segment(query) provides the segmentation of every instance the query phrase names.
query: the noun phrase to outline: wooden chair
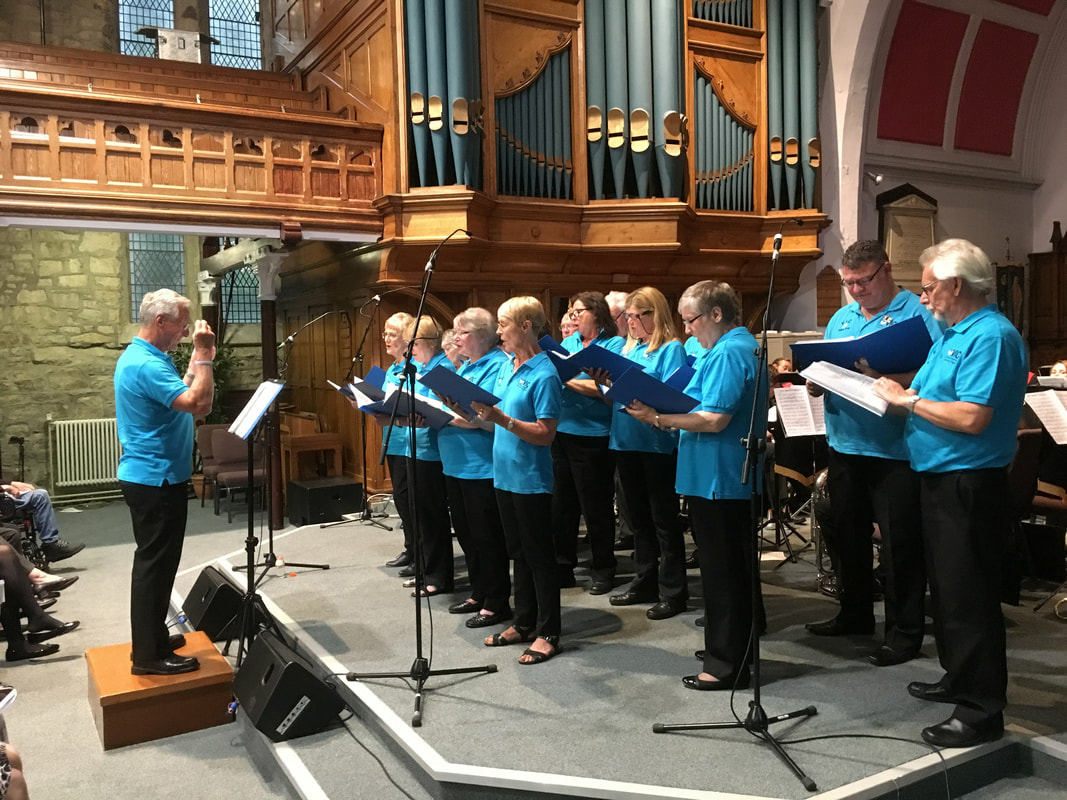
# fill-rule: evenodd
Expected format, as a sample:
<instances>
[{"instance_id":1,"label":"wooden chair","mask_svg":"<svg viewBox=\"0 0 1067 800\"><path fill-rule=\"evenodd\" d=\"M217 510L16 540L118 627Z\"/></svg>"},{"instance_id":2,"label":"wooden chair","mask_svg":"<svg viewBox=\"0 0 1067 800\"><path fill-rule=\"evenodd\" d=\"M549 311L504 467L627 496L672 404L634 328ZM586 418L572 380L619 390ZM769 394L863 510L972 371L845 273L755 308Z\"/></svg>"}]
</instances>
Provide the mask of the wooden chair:
<instances>
[{"instance_id":1,"label":"wooden chair","mask_svg":"<svg viewBox=\"0 0 1067 800\"><path fill-rule=\"evenodd\" d=\"M218 471L218 464L214 455L212 440L212 435L215 430L226 430L229 426L224 424L203 424L198 427L196 437L197 448L201 458L201 470L204 477L204 486L210 485L216 493L215 481ZM201 507L204 507L207 491L202 491L201 496Z\"/></svg>"},{"instance_id":2,"label":"wooden chair","mask_svg":"<svg viewBox=\"0 0 1067 800\"><path fill-rule=\"evenodd\" d=\"M212 431L212 451L218 467L215 479L214 511L217 516L220 512L221 494L226 493L228 522L232 522L234 494L244 491L262 490L262 498L265 502L266 469L262 457L262 452L258 445L254 447L253 483L250 487L248 479L248 446L246 441L224 429Z\"/></svg>"}]
</instances>

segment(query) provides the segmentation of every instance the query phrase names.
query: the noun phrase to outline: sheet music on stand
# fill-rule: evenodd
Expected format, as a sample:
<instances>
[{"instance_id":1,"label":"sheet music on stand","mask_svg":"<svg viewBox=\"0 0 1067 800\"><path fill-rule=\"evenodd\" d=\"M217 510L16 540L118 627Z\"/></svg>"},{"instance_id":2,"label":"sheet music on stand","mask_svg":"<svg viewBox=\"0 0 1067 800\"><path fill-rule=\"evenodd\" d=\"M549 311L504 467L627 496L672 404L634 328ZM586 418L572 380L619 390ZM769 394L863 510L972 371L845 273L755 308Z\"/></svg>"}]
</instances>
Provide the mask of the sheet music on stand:
<instances>
[{"instance_id":1,"label":"sheet music on stand","mask_svg":"<svg viewBox=\"0 0 1067 800\"><path fill-rule=\"evenodd\" d=\"M887 401L877 396L872 389L875 380L863 374L827 362L817 361L801 371L801 375L807 380L879 416L885 416L888 405Z\"/></svg>"},{"instance_id":2,"label":"sheet music on stand","mask_svg":"<svg viewBox=\"0 0 1067 800\"><path fill-rule=\"evenodd\" d=\"M823 396L812 397L805 386L778 387L774 389L775 403L785 437L826 435L823 400Z\"/></svg>"},{"instance_id":3,"label":"sheet music on stand","mask_svg":"<svg viewBox=\"0 0 1067 800\"><path fill-rule=\"evenodd\" d=\"M1025 402L1034 412L1057 445L1067 444L1067 391L1050 389L1046 391L1030 392L1025 395Z\"/></svg>"},{"instance_id":4,"label":"sheet music on stand","mask_svg":"<svg viewBox=\"0 0 1067 800\"><path fill-rule=\"evenodd\" d=\"M284 387L284 383L273 381L265 381L259 385L251 398L227 430L245 440Z\"/></svg>"}]
</instances>

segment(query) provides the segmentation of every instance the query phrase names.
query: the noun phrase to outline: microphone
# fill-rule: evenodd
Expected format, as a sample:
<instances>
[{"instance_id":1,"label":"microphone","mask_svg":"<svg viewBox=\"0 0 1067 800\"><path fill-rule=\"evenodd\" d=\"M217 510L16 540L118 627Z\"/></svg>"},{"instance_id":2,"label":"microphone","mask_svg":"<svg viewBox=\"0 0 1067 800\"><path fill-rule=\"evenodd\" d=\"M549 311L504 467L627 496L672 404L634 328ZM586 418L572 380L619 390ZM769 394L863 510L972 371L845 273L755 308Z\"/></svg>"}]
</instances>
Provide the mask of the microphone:
<instances>
[{"instance_id":1,"label":"microphone","mask_svg":"<svg viewBox=\"0 0 1067 800\"><path fill-rule=\"evenodd\" d=\"M389 294L401 291L412 289L414 287L403 286L387 290L374 295L360 306L359 312L362 316L364 311L371 303L380 304L382 297Z\"/></svg>"},{"instance_id":2,"label":"microphone","mask_svg":"<svg viewBox=\"0 0 1067 800\"><path fill-rule=\"evenodd\" d=\"M442 246L456 234L463 233L470 237L473 235L467 230L462 228L457 228L442 240L436 247L431 254L426 264L424 272L432 272L434 268L438 254Z\"/></svg>"},{"instance_id":3,"label":"microphone","mask_svg":"<svg viewBox=\"0 0 1067 800\"><path fill-rule=\"evenodd\" d=\"M781 231L775 234L773 241L773 253L774 257L777 257L781 248L783 241L783 237Z\"/></svg>"},{"instance_id":4,"label":"microphone","mask_svg":"<svg viewBox=\"0 0 1067 800\"><path fill-rule=\"evenodd\" d=\"M313 319L285 338L277 347L278 350L288 345L292 345L297 335L316 322L329 315L340 312L330 310Z\"/></svg>"}]
</instances>

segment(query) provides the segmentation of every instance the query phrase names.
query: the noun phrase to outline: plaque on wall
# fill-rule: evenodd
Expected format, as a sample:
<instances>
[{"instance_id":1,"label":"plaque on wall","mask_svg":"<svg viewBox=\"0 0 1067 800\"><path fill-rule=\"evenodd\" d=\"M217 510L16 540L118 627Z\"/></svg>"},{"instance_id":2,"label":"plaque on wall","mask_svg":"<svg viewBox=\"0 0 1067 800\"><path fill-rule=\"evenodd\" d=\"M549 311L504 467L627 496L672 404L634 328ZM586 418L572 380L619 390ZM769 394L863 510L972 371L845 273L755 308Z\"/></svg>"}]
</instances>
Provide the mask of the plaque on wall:
<instances>
[{"instance_id":1,"label":"plaque on wall","mask_svg":"<svg viewBox=\"0 0 1067 800\"><path fill-rule=\"evenodd\" d=\"M879 213L879 235L893 266L893 274L900 285L918 294L921 290L921 268L918 258L924 250L935 243L934 232L934 218L937 212L937 200L908 184L903 184L879 195L876 200Z\"/></svg>"}]
</instances>

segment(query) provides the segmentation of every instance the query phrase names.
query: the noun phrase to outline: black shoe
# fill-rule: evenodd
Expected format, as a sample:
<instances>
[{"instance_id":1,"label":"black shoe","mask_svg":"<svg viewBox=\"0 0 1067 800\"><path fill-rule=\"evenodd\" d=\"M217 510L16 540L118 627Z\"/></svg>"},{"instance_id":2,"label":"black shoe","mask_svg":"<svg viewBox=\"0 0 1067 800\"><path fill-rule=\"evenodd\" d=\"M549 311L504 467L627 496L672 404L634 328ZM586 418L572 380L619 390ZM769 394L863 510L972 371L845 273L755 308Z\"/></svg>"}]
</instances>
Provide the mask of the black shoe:
<instances>
[{"instance_id":1,"label":"black shoe","mask_svg":"<svg viewBox=\"0 0 1067 800\"><path fill-rule=\"evenodd\" d=\"M448 612L452 614L469 614L478 612L482 606L480 602L470 598L461 602L453 604L448 607Z\"/></svg>"},{"instance_id":2,"label":"black shoe","mask_svg":"<svg viewBox=\"0 0 1067 800\"><path fill-rule=\"evenodd\" d=\"M686 569L695 569L699 568L699 560L698 551L694 550L685 560L684 564Z\"/></svg>"},{"instance_id":3,"label":"black shoe","mask_svg":"<svg viewBox=\"0 0 1067 800\"><path fill-rule=\"evenodd\" d=\"M38 605L41 610L45 610L55 605L60 596L56 595L38 599Z\"/></svg>"},{"instance_id":4,"label":"black shoe","mask_svg":"<svg viewBox=\"0 0 1067 800\"><path fill-rule=\"evenodd\" d=\"M805 625L807 631L818 636L873 635L875 626L874 621L859 623L846 621L839 616L832 619L816 623L809 623Z\"/></svg>"},{"instance_id":5,"label":"black shoe","mask_svg":"<svg viewBox=\"0 0 1067 800\"><path fill-rule=\"evenodd\" d=\"M629 589L621 593L613 595L609 598L610 605L623 606L641 604L655 602L657 597L647 592L637 591Z\"/></svg>"},{"instance_id":6,"label":"black shoe","mask_svg":"<svg viewBox=\"0 0 1067 800\"><path fill-rule=\"evenodd\" d=\"M415 569L414 566L409 564L410 565L406 566L399 570L398 575L399 577L404 578L414 577L415 573Z\"/></svg>"},{"instance_id":7,"label":"black shoe","mask_svg":"<svg viewBox=\"0 0 1067 800\"><path fill-rule=\"evenodd\" d=\"M635 541L633 535L619 535L614 542L613 549L618 550L633 548L635 545Z\"/></svg>"},{"instance_id":8,"label":"black shoe","mask_svg":"<svg viewBox=\"0 0 1067 800\"><path fill-rule=\"evenodd\" d=\"M896 650L887 645L883 645L868 655L867 659L872 664L879 667L883 667L905 663L915 658L918 654L918 650L914 649L902 650Z\"/></svg>"},{"instance_id":9,"label":"black shoe","mask_svg":"<svg viewBox=\"0 0 1067 800\"><path fill-rule=\"evenodd\" d=\"M69 633L76 629L80 625L79 621L75 620L65 623L61 623L58 627L37 631L30 630L27 634L27 640L33 643L37 643Z\"/></svg>"},{"instance_id":10,"label":"black shoe","mask_svg":"<svg viewBox=\"0 0 1067 800\"><path fill-rule=\"evenodd\" d=\"M85 548L85 543L73 544L62 539L59 539L53 542L42 543L41 549L50 562L55 562L67 559L81 552Z\"/></svg>"},{"instance_id":11,"label":"black shoe","mask_svg":"<svg viewBox=\"0 0 1067 800\"><path fill-rule=\"evenodd\" d=\"M59 651L59 645L54 643L48 644L28 644L20 648L16 648L8 647L6 653L6 662L12 662L37 658L51 655Z\"/></svg>"},{"instance_id":12,"label":"black shoe","mask_svg":"<svg viewBox=\"0 0 1067 800\"><path fill-rule=\"evenodd\" d=\"M199 661L194 657L173 656L163 659L159 659L141 664L134 663L131 668L131 675L176 675L196 671L200 666Z\"/></svg>"},{"instance_id":13,"label":"black shoe","mask_svg":"<svg viewBox=\"0 0 1067 800\"><path fill-rule=\"evenodd\" d=\"M704 660L706 651L704 650L698 650L694 652L694 656L697 660L702 661Z\"/></svg>"},{"instance_id":14,"label":"black shoe","mask_svg":"<svg viewBox=\"0 0 1067 800\"><path fill-rule=\"evenodd\" d=\"M589 590L589 594L594 595L601 595L609 593L614 587L614 578L594 578Z\"/></svg>"},{"instance_id":15,"label":"black shoe","mask_svg":"<svg viewBox=\"0 0 1067 800\"><path fill-rule=\"evenodd\" d=\"M701 615L695 622L696 627L705 627L706 621L706 617Z\"/></svg>"},{"instance_id":16,"label":"black shoe","mask_svg":"<svg viewBox=\"0 0 1067 800\"><path fill-rule=\"evenodd\" d=\"M76 575L63 578L59 580L43 584L35 585L34 590L38 597L46 597L51 592L58 593L68 588L80 578Z\"/></svg>"},{"instance_id":17,"label":"black shoe","mask_svg":"<svg viewBox=\"0 0 1067 800\"><path fill-rule=\"evenodd\" d=\"M936 683L930 683L915 681L907 684L907 690L909 694L916 698L933 702L948 703L957 703L957 698L946 689L940 682Z\"/></svg>"},{"instance_id":18,"label":"black shoe","mask_svg":"<svg viewBox=\"0 0 1067 800\"><path fill-rule=\"evenodd\" d=\"M741 674L735 678L723 679L712 681L704 681L697 675L686 676L682 678L683 685L687 688L702 691L729 691L735 688L741 690L749 688L751 678L748 672Z\"/></svg>"},{"instance_id":19,"label":"black shoe","mask_svg":"<svg viewBox=\"0 0 1067 800\"><path fill-rule=\"evenodd\" d=\"M566 566L558 566L559 585L561 589L568 588L573 588L578 585L573 572L573 568Z\"/></svg>"},{"instance_id":20,"label":"black shoe","mask_svg":"<svg viewBox=\"0 0 1067 800\"><path fill-rule=\"evenodd\" d=\"M180 633L171 634L168 639L168 646L172 652L182 648L186 645L186 638L184 634Z\"/></svg>"},{"instance_id":21,"label":"black shoe","mask_svg":"<svg viewBox=\"0 0 1067 800\"><path fill-rule=\"evenodd\" d=\"M646 611L647 618L654 620L660 620L672 617L686 610L688 604L683 600L661 600Z\"/></svg>"},{"instance_id":22,"label":"black shoe","mask_svg":"<svg viewBox=\"0 0 1067 800\"><path fill-rule=\"evenodd\" d=\"M922 729L922 739L930 744L944 748L952 748L969 747L983 743L998 740L1003 735L1003 723L1001 715L997 715L992 721L980 727L973 727L952 716L944 722Z\"/></svg>"},{"instance_id":23,"label":"black shoe","mask_svg":"<svg viewBox=\"0 0 1067 800\"><path fill-rule=\"evenodd\" d=\"M412 563L412 556L407 551L403 551L396 557L390 561L386 562L385 566L390 567L406 567Z\"/></svg>"},{"instance_id":24,"label":"black shoe","mask_svg":"<svg viewBox=\"0 0 1067 800\"><path fill-rule=\"evenodd\" d=\"M60 593L56 591L46 590L39 591L35 590L35 595L39 605L41 601L51 599L57 599L60 597Z\"/></svg>"},{"instance_id":25,"label":"black shoe","mask_svg":"<svg viewBox=\"0 0 1067 800\"><path fill-rule=\"evenodd\" d=\"M478 613L468 618L465 622L465 626L472 629L502 624L513 617L513 612L509 609L505 611L487 614Z\"/></svg>"}]
</instances>

